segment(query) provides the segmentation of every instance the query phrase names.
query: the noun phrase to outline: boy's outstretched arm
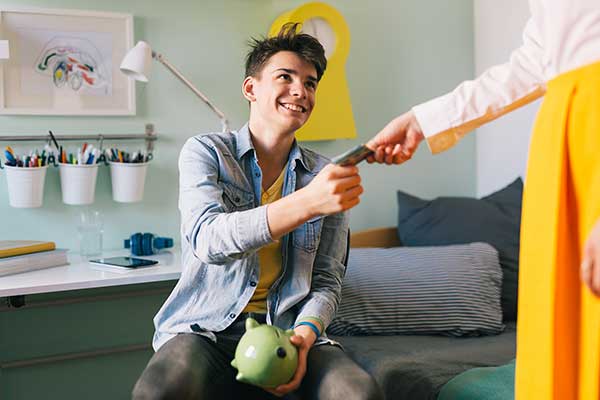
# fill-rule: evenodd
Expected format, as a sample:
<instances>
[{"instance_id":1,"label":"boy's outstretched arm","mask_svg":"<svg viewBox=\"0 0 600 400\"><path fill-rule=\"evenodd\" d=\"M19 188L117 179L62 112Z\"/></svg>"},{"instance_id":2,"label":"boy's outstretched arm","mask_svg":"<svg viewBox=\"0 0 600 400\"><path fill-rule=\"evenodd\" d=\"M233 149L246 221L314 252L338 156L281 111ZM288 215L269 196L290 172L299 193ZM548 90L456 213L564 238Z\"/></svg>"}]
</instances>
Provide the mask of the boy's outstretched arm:
<instances>
[{"instance_id":1,"label":"boy's outstretched arm","mask_svg":"<svg viewBox=\"0 0 600 400\"><path fill-rule=\"evenodd\" d=\"M271 236L276 240L309 220L319 216L323 216L347 210L357 205L360 201L359 197L363 192L357 166L342 167L337 165L327 164L307 186L279 200L268 205L267 216Z\"/></svg>"},{"instance_id":2,"label":"boy's outstretched arm","mask_svg":"<svg viewBox=\"0 0 600 400\"><path fill-rule=\"evenodd\" d=\"M203 262L213 264L224 264L233 260L242 258L277 239L318 215L326 215L353 207L359 202L358 197L363 191L357 169L353 167L326 166L309 185L273 203L244 211L228 212L223 200L223 188L219 180L219 158L210 145L193 137L184 145L179 159L180 181L179 207L182 221L182 240L189 241L195 256Z\"/></svg>"}]
</instances>

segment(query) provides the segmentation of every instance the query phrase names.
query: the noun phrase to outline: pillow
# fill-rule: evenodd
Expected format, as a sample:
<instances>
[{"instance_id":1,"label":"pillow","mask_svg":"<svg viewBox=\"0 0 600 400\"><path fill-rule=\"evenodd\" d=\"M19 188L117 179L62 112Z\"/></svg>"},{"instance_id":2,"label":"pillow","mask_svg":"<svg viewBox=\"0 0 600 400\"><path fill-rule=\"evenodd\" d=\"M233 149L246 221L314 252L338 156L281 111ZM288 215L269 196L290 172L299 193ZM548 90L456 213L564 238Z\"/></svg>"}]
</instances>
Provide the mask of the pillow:
<instances>
[{"instance_id":1,"label":"pillow","mask_svg":"<svg viewBox=\"0 0 600 400\"><path fill-rule=\"evenodd\" d=\"M456 336L500 333L503 329L500 301L502 274L496 250L485 242L460 245L429 247L361 248L351 249L345 278L342 287L342 299L336 316L328 328L328 333L338 335L442 334Z\"/></svg>"},{"instance_id":2,"label":"pillow","mask_svg":"<svg viewBox=\"0 0 600 400\"><path fill-rule=\"evenodd\" d=\"M421 246L444 245L478 242L487 242L498 250L500 262L503 271L502 306L505 321L516 321L517 311L518 270L521 203L523 188L522 180L518 178L508 186L482 199L459 197L442 197L432 200L423 200L400 191L397 194L399 215L398 220L398 236L405 246Z\"/></svg>"}]
</instances>

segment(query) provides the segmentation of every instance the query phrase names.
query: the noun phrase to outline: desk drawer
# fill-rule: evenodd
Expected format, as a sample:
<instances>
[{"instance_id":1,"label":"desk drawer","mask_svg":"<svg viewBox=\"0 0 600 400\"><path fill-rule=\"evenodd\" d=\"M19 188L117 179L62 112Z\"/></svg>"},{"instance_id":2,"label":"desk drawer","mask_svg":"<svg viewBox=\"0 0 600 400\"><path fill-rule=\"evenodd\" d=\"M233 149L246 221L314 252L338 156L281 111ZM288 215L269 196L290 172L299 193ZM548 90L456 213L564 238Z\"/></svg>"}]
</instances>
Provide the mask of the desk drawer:
<instances>
[{"instance_id":1,"label":"desk drawer","mask_svg":"<svg viewBox=\"0 0 600 400\"><path fill-rule=\"evenodd\" d=\"M155 283L26 296L25 306L18 308L0 308L0 398L48 398L49 393L56 392L58 398L65 399L70 392L69 384L84 388L83 382L87 382L91 389L97 385L104 385L106 390L101 390L99 398L117 398L110 395L113 389L121 393L128 393L152 353L150 346L154 330L152 319L174 286L174 282ZM104 375L108 379L100 383L96 380ZM71 382L75 376L81 376L78 382ZM31 390L40 390L41 396L37 396ZM91 398L87 395L72 398Z\"/></svg>"}]
</instances>

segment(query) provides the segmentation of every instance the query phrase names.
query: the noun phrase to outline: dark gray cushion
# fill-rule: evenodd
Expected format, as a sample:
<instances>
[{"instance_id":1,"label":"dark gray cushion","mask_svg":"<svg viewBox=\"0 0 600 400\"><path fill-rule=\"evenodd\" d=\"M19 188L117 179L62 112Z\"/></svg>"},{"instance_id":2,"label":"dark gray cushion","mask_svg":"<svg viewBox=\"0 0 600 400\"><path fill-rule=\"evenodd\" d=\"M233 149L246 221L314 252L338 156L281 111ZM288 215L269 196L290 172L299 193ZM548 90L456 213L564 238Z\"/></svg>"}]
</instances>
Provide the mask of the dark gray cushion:
<instances>
[{"instance_id":1,"label":"dark gray cushion","mask_svg":"<svg viewBox=\"0 0 600 400\"><path fill-rule=\"evenodd\" d=\"M366 248L351 249L347 269L342 288L342 298L336 317L329 326L328 332L335 335L443 334L455 336L487 334L498 334L503 328L500 301L502 274L496 249L485 243L474 243L462 245L429 247Z\"/></svg>"},{"instance_id":2,"label":"dark gray cushion","mask_svg":"<svg viewBox=\"0 0 600 400\"><path fill-rule=\"evenodd\" d=\"M432 200L424 200L400 191L397 192L399 214L398 221L398 234L404 246L421 246L444 245L477 242L487 242L498 250L503 273L502 298L502 307L505 320L516 320L517 309L519 241L521 206L523 187L522 179L518 178L508 186L482 199L459 197L442 197Z\"/></svg>"}]
</instances>

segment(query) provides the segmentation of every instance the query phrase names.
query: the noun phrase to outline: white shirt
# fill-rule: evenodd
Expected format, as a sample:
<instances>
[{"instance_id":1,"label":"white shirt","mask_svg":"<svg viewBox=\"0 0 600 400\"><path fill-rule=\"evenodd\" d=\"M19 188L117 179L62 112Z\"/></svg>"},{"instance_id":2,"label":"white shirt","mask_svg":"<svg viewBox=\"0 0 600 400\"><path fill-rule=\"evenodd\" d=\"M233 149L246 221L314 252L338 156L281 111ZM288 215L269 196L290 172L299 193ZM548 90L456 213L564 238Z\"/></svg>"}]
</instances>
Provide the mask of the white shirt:
<instances>
[{"instance_id":1,"label":"white shirt","mask_svg":"<svg viewBox=\"0 0 600 400\"><path fill-rule=\"evenodd\" d=\"M523 32L523 45L512 53L507 63L491 67L475 80L464 82L450 93L414 107L413 110L433 153L444 151L453 145L464 135L477 127L540 97L545 93L547 82L560 74L592 63L600 60L600 0L529 0L531 16Z\"/></svg>"}]
</instances>

